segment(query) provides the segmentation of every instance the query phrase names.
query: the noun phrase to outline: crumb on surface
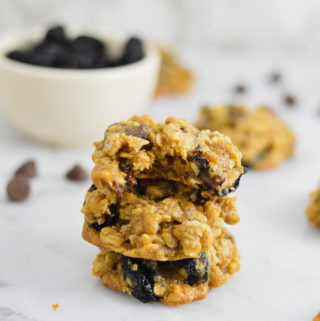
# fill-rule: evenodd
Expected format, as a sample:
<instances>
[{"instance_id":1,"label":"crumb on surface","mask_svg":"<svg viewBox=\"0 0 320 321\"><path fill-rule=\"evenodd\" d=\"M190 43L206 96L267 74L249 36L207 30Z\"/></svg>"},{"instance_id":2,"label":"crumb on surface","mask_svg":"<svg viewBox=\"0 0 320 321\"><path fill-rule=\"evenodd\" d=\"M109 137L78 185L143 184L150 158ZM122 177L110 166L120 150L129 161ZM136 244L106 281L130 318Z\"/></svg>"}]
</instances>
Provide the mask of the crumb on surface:
<instances>
[{"instance_id":1,"label":"crumb on surface","mask_svg":"<svg viewBox=\"0 0 320 321\"><path fill-rule=\"evenodd\" d=\"M56 304L52 304L52 307L54 311L57 311L58 310L60 305L57 303Z\"/></svg>"}]
</instances>

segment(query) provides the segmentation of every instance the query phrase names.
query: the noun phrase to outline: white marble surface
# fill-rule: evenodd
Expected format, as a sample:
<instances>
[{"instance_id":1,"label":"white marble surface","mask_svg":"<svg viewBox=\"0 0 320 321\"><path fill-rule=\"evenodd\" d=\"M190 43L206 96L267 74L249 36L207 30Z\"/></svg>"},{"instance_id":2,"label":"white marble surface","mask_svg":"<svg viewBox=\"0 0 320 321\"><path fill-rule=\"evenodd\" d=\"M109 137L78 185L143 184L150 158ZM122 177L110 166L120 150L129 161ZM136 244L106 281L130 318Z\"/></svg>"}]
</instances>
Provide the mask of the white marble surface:
<instances>
[{"instance_id":1,"label":"white marble surface","mask_svg":"<svg viewBox=\"0 0 320 321\"><path fill-rule=\"evenodd\" d=\"M309 57L233 56L223 56L186 52L184 58L197 72L196 82L193 92L185 98L166 98L155 101L148 111L160 121L170 114L192 120L200 103L231 101L235 99L230 93L230 87L238 80L247 83L250 92L242 99L253 106L257 103L270 103L292 127L298 136L296 157L286 162L277 170L264 172L250 172L243 178L241 186L237 192L241 223L231 229L235 236L242 254L241 269L227 285L211 291L205 300L178 307L169 307L158 304L143 304L128 296L103 287L99 279L91 276L91 264L98 250L81 239L82 216L80 210L84 194L90 183L77 184L64 180L63 175L70 166L78 161L89 169L92 165L90 159L92 148L81 150L70 150L37 145L14 130L4 119L0 119L0 320L4 321L137 320L171 320L268 321L272 320L291 321L310 321L320 310L320 232L308 225L303 213L308 201L308 193L315 188L320 176L319 166L320 162L320 117L316 117L316 109L320 107L319 81L320 77L317 60ZM34 158L39 166L39 174L32 184L32 196L26 201L17 205L8 201L5 194L5 185L16 166L27 158ZM300 99L296 109L288 110L279 103L285 90L293 91ZM281 68L285 76L283 85L271 86L266 79L272 68ZM55 312L50 306L54 303L60 303L60 309Z\"/></svg>"}]
</instances>

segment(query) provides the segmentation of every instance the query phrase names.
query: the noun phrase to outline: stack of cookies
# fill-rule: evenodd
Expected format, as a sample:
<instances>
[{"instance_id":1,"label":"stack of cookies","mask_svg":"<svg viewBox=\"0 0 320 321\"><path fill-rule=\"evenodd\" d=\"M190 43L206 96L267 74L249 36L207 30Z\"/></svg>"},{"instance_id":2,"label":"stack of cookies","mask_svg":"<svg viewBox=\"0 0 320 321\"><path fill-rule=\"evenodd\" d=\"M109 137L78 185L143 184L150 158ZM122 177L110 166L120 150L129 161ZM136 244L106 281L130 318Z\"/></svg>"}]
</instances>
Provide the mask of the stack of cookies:
<instances>
[{"instance_id":1,"label":"stack of cookies","mask_svg":"<svg viewBox=\"0 0 320 321\"><path fill-rule=\"evenodd\" d=\"M235 224L240 221L235 205L235 199L226 196L238 187L241 175L245 172L241 162L241 154L228 137L216 132L196 129L186 121L169 117L165 123L155 123L148 115L140 117L134 116L130 120L111 125L105 132L104 140L95 144L96 149L93 155L94 167L92 171L93 184L87 192L82 212L86 215L83 230L83 238L101 249L93 265L93 274L101 278L104 285L112 289L128 293L143 302L160 301L166 304L177 305L205 298L209 288L221 286L229 280L233 274L239 270L239 255L233 236L224 228L224 223Z\"/></svg>"}]
</instances>

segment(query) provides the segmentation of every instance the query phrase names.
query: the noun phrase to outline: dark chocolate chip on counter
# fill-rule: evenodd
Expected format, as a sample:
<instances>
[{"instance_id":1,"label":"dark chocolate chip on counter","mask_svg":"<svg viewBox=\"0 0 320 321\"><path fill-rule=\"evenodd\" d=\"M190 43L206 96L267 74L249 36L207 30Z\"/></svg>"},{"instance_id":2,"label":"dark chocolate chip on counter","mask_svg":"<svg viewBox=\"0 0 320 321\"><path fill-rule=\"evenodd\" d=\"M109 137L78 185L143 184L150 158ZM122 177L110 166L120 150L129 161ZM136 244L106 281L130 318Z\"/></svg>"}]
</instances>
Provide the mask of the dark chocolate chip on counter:
<instances>
[{"instance_id":1,"label":"dark chocolate chip on counter","mask_svg":"<svg viewBox=\"0 0 320 321\"><path fill-rule=\"evenodd\" d=\"M133 126L128 128L125 132L127 136L133 136L138 137L143 139L148 140L149 136L148 131L148 125L143 123L138 126Z\"/></svg>"},{"instance_id":2,"label":"dark chocolate chip on counter","mask_svg":"<svg viewBox=\"0 0 320 321\"><path fill-rule=\"evenodd\" d=\"M281 81L282 80L282 76L280 72L273 72L270 77L270 81L273 83L277 83Z\"/></svg>"},{"instance_id":3,"label":"dark chocolate chip on counter","mask_svg":"<svg viewBox=\"0 0 320 321\"><path fill-rule=\"evenodd\" d=\"M33 160L29 160L31 161L28 161L22 165L16 170L15 175L24 175L28 177L32 178L36 176L36 165L34 161Z\"/></svg>"},{"instance_id":4,"label":"dark chocolate chip on counter","mask_svg":"<svg viewBox=\"0 0 320 321\"><path fill-rule=\"evenodd\" d=\"M246 92L247 90L246 86L242 84L239 84L234 87L234 91L239 94L242 94Z\"/></svg>"},{"instance_id":5,"label":"dark chocolate chip on counter","mask_svg":"<svg viewBox=\"0 0 320 321\"><path fill-rule=\"evenodd\" d=\"M18 175L17 175L8 183L7 188L7 194L10 200L15 201L22 201L26 199L30 193L30 186L29 177L25 175L20 174Z\"/></svg>"},{"instance_id":6,"label":"dark chocolate chip on counter","mask_svg":"<svg viewBox=\"0 0 320 321\"><path fill-rule=\"evenodd\" d=\"M284 103L289 107L294 107L292 106L296 105L297 100L296 97L290 94L288 94L284 96Z\"/></svg>"},{"instance_id":7,"label":"dark chocolate chip on counter","mask_svg":"<svg viewBox=\"0 0 320 321\"><path fill-rule=\"evenodd\" d=\"M80 166L79 165L75 165L74 167L67 172L66 177L68 179L74 181L83 181L88 179L88 175L86 171Z\"/></svg>"}]
</instances>

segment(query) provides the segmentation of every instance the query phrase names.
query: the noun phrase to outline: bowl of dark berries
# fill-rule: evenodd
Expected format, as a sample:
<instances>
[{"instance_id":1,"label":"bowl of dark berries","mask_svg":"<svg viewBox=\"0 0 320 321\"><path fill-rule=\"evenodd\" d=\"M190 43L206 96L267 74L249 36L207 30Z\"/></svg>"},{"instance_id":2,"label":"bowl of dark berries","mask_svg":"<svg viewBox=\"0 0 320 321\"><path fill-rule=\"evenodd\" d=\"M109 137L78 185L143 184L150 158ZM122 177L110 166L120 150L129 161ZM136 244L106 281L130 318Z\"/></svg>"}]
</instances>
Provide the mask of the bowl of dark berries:
<instances>
[{"instance_id":1,"label":"bowl of dark berries","mask_svg":"<svg viewBox=\"0 0 320 321\"><path fill-rule=\"evenodd\" d=\"M159 63L159 57L157 47L136 37L110 34L108 32L77 29L67 31L61 26L56 26L44 31L44 27L2 36L0 40L0 108L12 124L29 136L46 143L69 146L84 146L95 140L99 140L101 132L107 125L129 117L133 114L141 114L152 98L158 75Z\"/></svg>"}]
</instances>

